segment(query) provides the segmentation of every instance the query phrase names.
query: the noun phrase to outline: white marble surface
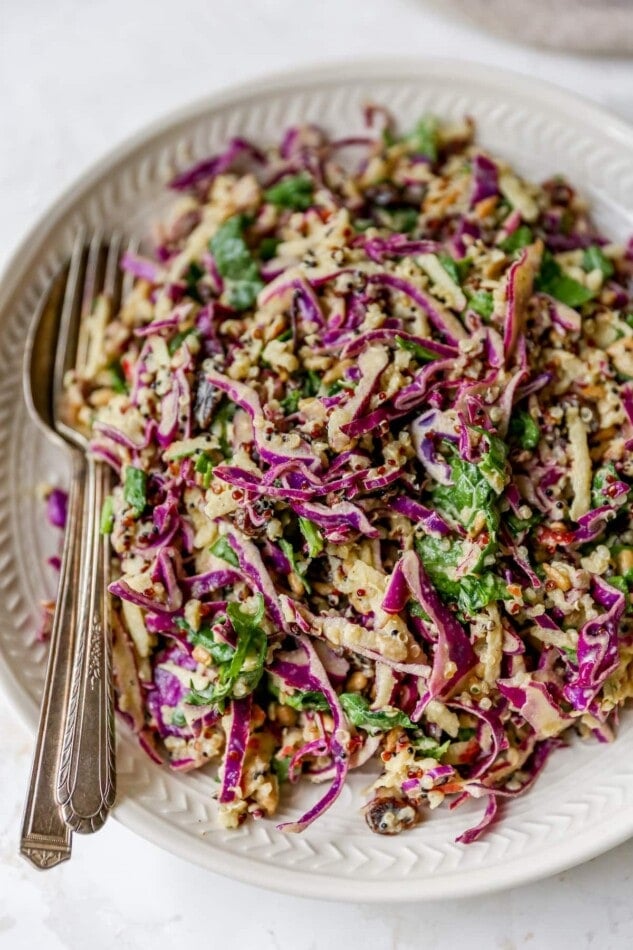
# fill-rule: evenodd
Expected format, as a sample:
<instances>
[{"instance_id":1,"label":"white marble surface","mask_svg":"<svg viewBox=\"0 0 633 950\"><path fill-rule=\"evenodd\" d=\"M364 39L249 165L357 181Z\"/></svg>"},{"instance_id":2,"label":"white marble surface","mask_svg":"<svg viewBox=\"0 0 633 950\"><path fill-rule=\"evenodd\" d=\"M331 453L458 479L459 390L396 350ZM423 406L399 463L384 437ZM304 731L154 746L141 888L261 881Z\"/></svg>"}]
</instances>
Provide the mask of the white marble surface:
<instances>
[{"instance_id":1,"label":"white marble surface","mask_svg":"<svg viewBox=\"0 0 633 950\"><path fill-rule=\"evenodd\" d=\"M2 0L0 17L0 267L36 217L80 171L126 135L181 103L238 80L299 63L385 54L445 55L485 61L552 80L597 100L633 120L633 60L571 57L507 44L462 25L447 22L415 0L178 0ZM144 842L112 820L95 838L76 840L72 862L47 873L33 871L16 856L21 806L33 740L0 696L0 948L55 950L163 950L176 946L239 946L245 950L315 950L343 946L373 950L447 947L466 941L470 950L625 948L633 946L632 842L591 863L544 882L489 898L419 906L333 905L288 898L228 881L190 866Z\"/></svg>"}]
</instances>

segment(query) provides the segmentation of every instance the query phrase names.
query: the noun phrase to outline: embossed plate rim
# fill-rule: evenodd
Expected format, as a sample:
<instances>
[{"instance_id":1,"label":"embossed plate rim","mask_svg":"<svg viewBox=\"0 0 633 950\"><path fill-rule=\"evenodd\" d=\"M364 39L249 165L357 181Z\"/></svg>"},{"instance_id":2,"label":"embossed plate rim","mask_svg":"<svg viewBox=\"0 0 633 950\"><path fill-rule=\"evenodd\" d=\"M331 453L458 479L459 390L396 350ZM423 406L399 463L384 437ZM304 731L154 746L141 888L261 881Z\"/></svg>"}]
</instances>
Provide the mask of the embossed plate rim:
<instances>
[{"instance_id":1,"label":"embossed plate rim","mask_svg":"<svg viewBox=\"0 0 633 950\"><path fill-rule=\"evenodd\" d=\"M327 86L333 90L337 82L346 83L360 91L364 82L438 83L445 92L452 82L463 95L470 84L483 95L530 101L530 118L549 112L557 115L568 114L593 137L597 145L611 143L629 155L633 166L633 130L625 123L596 106L548 84L489 67L452 60L383 59L317 66L281 73L231 87L175 111L123 142L70 186L30 230L7 264L0 282L0 314L5 314L26 277L57 230L60 234L53 243L59 255L62 236L73 225L69 213L81 200L87 203L92 190L135 154L157 145L160 137L212 114L216 110L241 107L264 98ZM169 814L154 812L140 798L124 797L114 813L124 824L173 853L219 873L295 895L331 899L401 901L445 898L478 894L512 886L555 873L606 850L633 835L633 774L623 777L626 787L613 790L632 796L609 820L599 820L557 847L501 860L489 866L413 875L408 879L386 874L367 881L347 871L345 876L318 870L318 861L310 868L281 867L258 846L257 854L231 853L170 822ZM23 720L32 728L36 720L36 706L23 685L15 680L0 641L0 678L6 695ZM393 853L404 859L413 852L405 838L393 843ZM128 735L120 733L120 750L127 755L131 747ZM183 789L182 777L168 777L170 789ZM498 827L508 838L512 831L511 821ZM244 834L255 841L257 832ZM387 846L377 841L377 851Z\"/></svg>"}]
</instances>

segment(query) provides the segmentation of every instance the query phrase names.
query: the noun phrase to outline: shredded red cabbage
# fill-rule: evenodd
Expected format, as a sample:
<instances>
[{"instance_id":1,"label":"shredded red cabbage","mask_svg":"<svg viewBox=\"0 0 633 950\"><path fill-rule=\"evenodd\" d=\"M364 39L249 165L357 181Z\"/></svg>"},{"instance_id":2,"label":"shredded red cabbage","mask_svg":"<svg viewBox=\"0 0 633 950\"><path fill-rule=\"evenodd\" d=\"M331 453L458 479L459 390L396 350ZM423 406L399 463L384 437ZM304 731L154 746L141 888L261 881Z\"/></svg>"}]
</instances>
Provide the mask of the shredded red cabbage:
<instances>
[{"instance_id":1,"label":"shredded red cabbage","mask_svg":"<svg viewBox=\"0 0 633 950\"><path fill-rule=\"evenodd\" d=\"M212 764L219 819L227 828L277 813L282 784L324 783L325 792L282 829L300 832L338 800L349 769L365 764L376 772L362 812L372 831L392 835L424 821L433 805L457 806L470 798L486 800L482 820L457 840L475 842L498 817L499 804L529 789L551 753L573 734L610 742L620 709L631 693L633 554L631 507L633 433L631 251L600 235L570 185L557 177L538 186L524 182L473 141L472 125L445 125L429 117L403 135L385 109L368 108L369 131L332 140L317 126L293 126L276 147L262 150L242 137L174 177L170 187L181 193L172 214L158 227L155 254L126 254L120 265L136 282L131 296L106 328L96 318L86 374L68 373L66 412L89 436L92 453L112 466L116 484L99 517L113 551L112 607L117 708L150 757L182 773ZM57 488L46 497L49 521L64 527L66 498Z\"/></svg>"}]
</instances>

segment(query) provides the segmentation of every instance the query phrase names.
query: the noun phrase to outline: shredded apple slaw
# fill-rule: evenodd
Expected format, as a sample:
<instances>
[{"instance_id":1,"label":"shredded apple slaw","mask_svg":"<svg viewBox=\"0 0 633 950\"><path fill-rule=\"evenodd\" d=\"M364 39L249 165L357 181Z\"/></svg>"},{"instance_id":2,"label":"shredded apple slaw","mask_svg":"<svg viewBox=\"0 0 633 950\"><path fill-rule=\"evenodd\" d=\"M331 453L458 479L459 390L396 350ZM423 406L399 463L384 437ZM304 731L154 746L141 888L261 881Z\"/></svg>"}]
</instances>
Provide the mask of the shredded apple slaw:
<instances>
[{"instance_id":1,"label":"shredded apple slaw","mask_svg":"<svg viewBox=\"0 0 633 950\"><path fill-rule=\"evenodd\" d=\"M495 818L502 800L523 793L571 732L609 742L619 708L633 692L631 601L633 542L629 497L633 480L633 246L611 244L596 231L580 196L560 177L535 187L475 144L470 121L450 125L426 116L410 134L399 134L385 109L367 109L368 135L335 141L313 126L290 128L278 147L263 151L241 138L170 183L179 196L156 234L153 257L127 254L122 264L137 280L118 314L101 297L88 320L87 371L67 376L67 413L91 435L91 451L115 470L117 483L100 516L113 550L112 615L117 706L150 756L182 772L215 762L220 820L228 827L273 814L296 782L317 783L315 805L281 829L302 831L337 799L349 771L371 762L364 813L372 831L393 835L422 821L429 809L481 798L483 818L457 840L473 842Z\"/></svg>"}]
</instances>

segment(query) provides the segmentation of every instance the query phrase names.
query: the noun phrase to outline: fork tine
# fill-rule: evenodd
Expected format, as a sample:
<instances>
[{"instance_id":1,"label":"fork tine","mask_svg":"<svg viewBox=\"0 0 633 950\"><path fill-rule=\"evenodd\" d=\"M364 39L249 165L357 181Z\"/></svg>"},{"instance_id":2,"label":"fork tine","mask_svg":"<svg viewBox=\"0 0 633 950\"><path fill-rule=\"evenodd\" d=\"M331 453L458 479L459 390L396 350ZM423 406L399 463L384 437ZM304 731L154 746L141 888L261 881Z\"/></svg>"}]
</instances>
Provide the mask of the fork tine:
<instances>
[{"instance_id":1,"label":"fork tine","mask_svg":"<svg viewBox=\"0 0 633 950\"><path fill-rule=\"evenodd\" d=\"M77 328L76 349L74 355L74 366L83 367L87 364L90 342L89 322L86 318L92 313L95 299L100 295L103 279L103 268L104 244L102 232L98 231L93 235L89 246L83 286L83 293L80 316Z\"/></svg>"},{"instance_id":2,"label":"fork tine","mask_svg":"<svg viewBox=\"0 0 633 950\"><path fill-rule=\"evenodd\" d=\"M84 289L82 305L82 319L92 312L95 298L99 295L103 278L103 257L105 246L103 232L99 229L93 235L90 241L88 252L88 259L84 283Z\"/></svg>"},{"instance_id":3,"label":"fork tine","mask_svg":"<svg viewBox=\"0 0 633 950\"><path fill-rule=\"evenodd\" d=\"M124 272L122 285L121 298L124 301L129 295L133 289L135 278L129 271ZM127 246L127 251L132 254L136 254L139 249L139 240L136 238L131 238Z\"/></svg>"},{"instance_id":4,"label":"fork tine","mask_svg":"<svg viewBox=\"0 0 633 950\"><path fill-rule=\"evenodd\" d=\"M85 229L80 229L77 233L72 250L64 293L55 353L53 381L53 399L55 416L59 416L59 403L62 396L64 377L67 370L72 365L69 357L70 339L79 316L83 289L83 276L85 261Z\"/></svg>"},{"instance_id":5,"label":"fork tine","mask_svg":"<svg viewBox=\"0 0 633 950\"><path fill-rule=\"evenodd\" d=\"M120 232L114 232L111 236L109 241L105 269L104 292L111 302L112 308L112 317L118 308L121 288L121 275L119 265L123 240L123 238Z\"/></svg>"}]
</instances>

